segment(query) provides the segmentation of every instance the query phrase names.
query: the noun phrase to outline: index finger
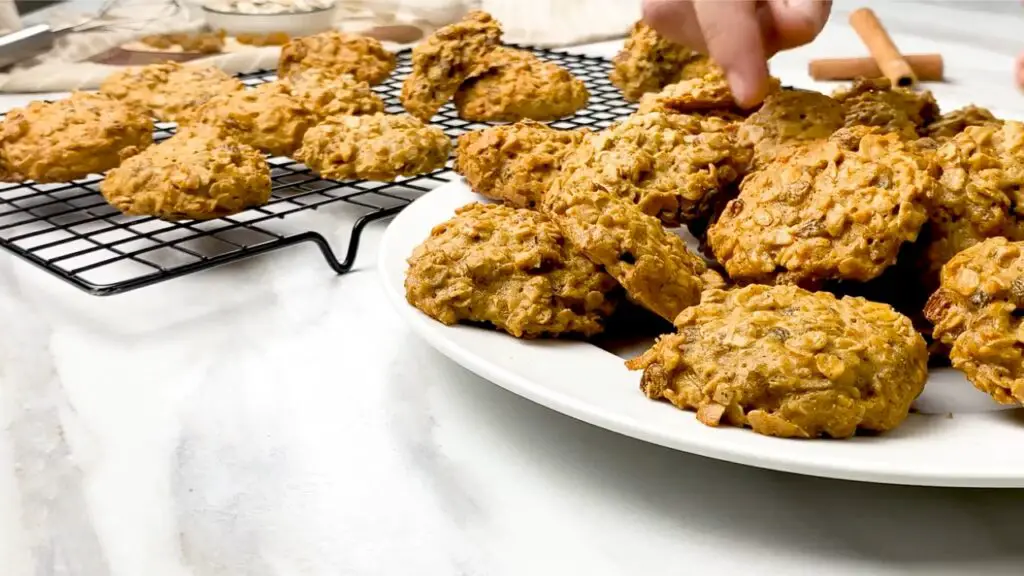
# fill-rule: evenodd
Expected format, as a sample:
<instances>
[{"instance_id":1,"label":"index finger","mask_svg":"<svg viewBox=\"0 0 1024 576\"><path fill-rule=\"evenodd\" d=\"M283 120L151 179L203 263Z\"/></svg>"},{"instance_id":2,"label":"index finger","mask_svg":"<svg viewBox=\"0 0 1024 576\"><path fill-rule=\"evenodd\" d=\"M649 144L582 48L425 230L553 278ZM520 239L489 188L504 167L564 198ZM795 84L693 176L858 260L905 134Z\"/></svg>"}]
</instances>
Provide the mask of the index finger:
<instances>
[{"instance_id":1,"label":"index finger","mask_svg":"<svg viewBox=\"0 0 1024 576\"><path fill-rule=\"evenodd\" d=\"M700 27L694 15L693 5L690 1L668 0L644 0L642 4L643 20L657 31L659 35L675 43L682 45L699 52L705 52L706 48Z\"/></svg>"},{"instance_id":2,"label":"index finger","mask_svg":"<svg viewBox=\"0 0 1024 576\"><path fill-rule=\"evenodd\" d=\"M762 102L768 91L768 72L761 30L756 12L756 3L736 1L712 1L708 2L696 2L693 7L702 31L709 56L724 69L734 98L739 106L748 108Z\"/></svg>"}]
</instances>

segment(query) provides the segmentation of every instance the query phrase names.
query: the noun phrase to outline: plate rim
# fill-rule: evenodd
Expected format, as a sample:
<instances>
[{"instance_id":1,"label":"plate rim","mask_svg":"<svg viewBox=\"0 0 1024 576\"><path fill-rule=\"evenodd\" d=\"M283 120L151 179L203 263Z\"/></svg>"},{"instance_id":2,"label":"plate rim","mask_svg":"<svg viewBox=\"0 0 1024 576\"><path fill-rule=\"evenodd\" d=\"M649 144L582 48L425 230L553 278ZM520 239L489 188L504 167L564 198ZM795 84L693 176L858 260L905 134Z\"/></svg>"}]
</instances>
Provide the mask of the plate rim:
<instances>
[{"instance_id":1,"label":"plate rim","mask_svg":"<svg viewBox=\"0 0 1024 576\"><path fill-rule=\"evenodd\" d=\"M462 331L480 329L463 326L446 326L430 318L406 302L404 291L405 262L408 255L398 253L401 236L412 233L405 230L431 228L440 222L415 222L446 201L445 195L457 195L461 200L455 206L486 199L474 195L461 179L442 185L419 198L401 212L390 222L381 239L378 256L378 271L387 298L416 334L444 356L485 380L542 406L581 421L622 435L683 452L748 466L826 478L888 484L943 487L1024 488L1024 458L1014 464L1020 468L998 473L977 473L965 467L937 474L930 470L906 470L880 459L868 467L845 467L829 461L813 462L763 453L751 449L751 445L795 442L827 445L837 442L856 445L858 440L796 440L764 437L745 429L725 427L711 430L725 438L726 434L748 434L758 439L744 438L737 443L716 441L712 444L683 434L670 435L665 431L604 410L595 404L532 381L459 344L450 336ZM577 345L589 348L617 359L621 366L621 359L589 343L550 340L529 342L533 346L557 342L559 347ZM963 422L1001 412L962 414L955 419L961 427ZM680 417L693 419L693 414L643 398L648 402L664 406ZM402 262L400 278L394 278L393 265ZM912 414L911 418L942 418ZM998 441L1005 444L1007 439L1001 436ZM497 332L486 333L508 338Z\"/></svg>"}]
</instances>

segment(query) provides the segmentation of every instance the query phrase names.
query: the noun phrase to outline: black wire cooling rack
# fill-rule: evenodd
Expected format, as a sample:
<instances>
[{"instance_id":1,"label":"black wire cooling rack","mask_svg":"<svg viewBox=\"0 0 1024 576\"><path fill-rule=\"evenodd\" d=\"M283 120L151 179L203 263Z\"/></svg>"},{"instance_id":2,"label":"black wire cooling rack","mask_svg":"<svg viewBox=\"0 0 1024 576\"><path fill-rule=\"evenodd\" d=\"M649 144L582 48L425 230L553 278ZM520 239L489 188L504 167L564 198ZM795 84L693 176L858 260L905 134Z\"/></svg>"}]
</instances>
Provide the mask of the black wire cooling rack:
<instances>
[{"instance_id":1,"label":"black wire cooling rack","mask_svg":"<svg viewBox=\"0 0 1024 576\"><path fill-rule=\"evenodd\" d=\"M432 173L388 183L367 181L337 181L321 179L300 163L287 158L269 158L273 183L272 199L264 206L215 220L170 222L151 217L126 217L104 201L97 189L103 177L98 175L71 183L0 185L0 247L93 295L107 295L121 293L231 262L307 242L317 245L328 265L340 275L353 268L362 232L369 223L393 216L419 196L457 177L449 166ZM542 58L559 63L585 82L591 94L589 106L572 117L551 123L556 128L604 127L635 110L607 80L611 65L607 59L539 49L529 49ZM341 202L354 220L343 260L339 260L327 238L315 231L295 232L293 226L283 227L282 218ZM404 111L398 101L402 82L410 70L409 51L400 53L395 74L375 89L386 101L390 114ZM452 137L487 125L461 120L449 103L432 121ZM257 85L275 79L274 71L262 71L239 76L247 85ZM175 132L174 124L157 124L154 136L157 141L165 139Z\"/></svg>"}]
</instances>

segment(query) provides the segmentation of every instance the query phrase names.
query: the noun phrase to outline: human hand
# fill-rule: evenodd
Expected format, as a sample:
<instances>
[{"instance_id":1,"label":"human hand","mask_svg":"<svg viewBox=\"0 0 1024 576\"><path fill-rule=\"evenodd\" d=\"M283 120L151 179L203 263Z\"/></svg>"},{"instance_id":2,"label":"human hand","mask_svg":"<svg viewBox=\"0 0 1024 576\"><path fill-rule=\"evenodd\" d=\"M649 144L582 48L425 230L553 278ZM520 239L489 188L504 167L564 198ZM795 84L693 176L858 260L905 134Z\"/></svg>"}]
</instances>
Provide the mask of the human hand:
<instances>
[{"instance_id":1,"label":"human hand","mask_svg":"<svg viewBox=\"0 0 1024 576\"><path fill-rule=\"evenodd\" d=\"M1016 64L1016 80L1019 88L1024 90L1024 51L1018 57ZM1020 1L1024 5L1024 0Z\"/></svg>"},{"instance_id":2,"label":"human hand","mask_svg":"<svg viewBox=\"0 0 1024 576\"><path fill-rule=\"evenodd\" d=\"M663 36L668 39L707 54L724 69L737 104L743 107L752 107L763 100L768 90L768 78L767 59L777 52L806 44L813 40L825 25L831 9L832 0L643 0L643 19Z\"/></svg>"}]
</instances>

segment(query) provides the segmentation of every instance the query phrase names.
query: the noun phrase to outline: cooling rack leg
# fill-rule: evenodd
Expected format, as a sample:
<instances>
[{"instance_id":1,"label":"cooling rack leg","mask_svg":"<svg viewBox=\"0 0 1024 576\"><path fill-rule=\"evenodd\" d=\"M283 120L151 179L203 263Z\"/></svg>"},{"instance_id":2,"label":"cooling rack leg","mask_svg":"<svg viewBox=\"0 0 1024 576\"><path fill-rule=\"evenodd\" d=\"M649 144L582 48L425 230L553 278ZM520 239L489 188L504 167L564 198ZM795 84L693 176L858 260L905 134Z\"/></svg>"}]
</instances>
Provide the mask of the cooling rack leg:
<instances>
[{"instance_id":1,"label":"cooling rack leg","mask_svg":"<svg viewBox=\"0 0 1024 576\"><path fill-rule=\"evenodd\" d=\"M404 205L381 210L373 213L367 214L361 217L355 222L350 238L345 259L342 263L338 264L331 251L330 256L327 256L331 249L327 245L325 253L328 263L339 275L349 271L354 264L359 248L362 231L369 223L380 220L392 217L403 209ZM324 251L325 247L321 245L321 250Z\"/></svg>"}]
</instances>

